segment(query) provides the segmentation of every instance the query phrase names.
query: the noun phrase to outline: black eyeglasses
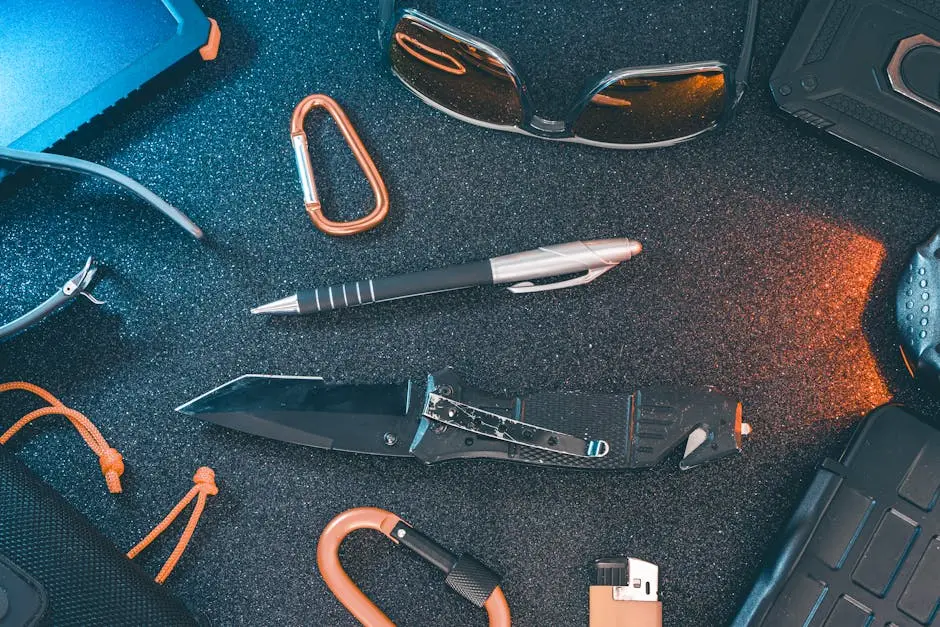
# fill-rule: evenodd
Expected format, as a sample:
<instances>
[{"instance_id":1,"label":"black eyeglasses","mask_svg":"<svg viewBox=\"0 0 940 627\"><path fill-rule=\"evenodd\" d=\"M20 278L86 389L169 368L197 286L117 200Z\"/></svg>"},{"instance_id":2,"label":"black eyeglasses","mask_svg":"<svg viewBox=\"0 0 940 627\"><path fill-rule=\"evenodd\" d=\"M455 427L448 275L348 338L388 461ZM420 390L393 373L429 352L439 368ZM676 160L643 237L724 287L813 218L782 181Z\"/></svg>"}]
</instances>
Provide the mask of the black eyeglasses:
<instances>
[{"instance_id":1,"label":"black eyeglasses","mask_svg":"<svg viewBox=\"0 0 940 627\"><path fill-rule=\"evenodd\" d=\"M750 0L741 56L733 74L726 64L716 61L623 68L609 73L581 95L563 120L548 120L535 115L525 85L507 55L486 42L439 21L415 9L396 9L396 0L380 0L380 36L387 49L392 70L399 79L426 103L452 116L477 125L550 139L579 142L609 148L652 148L678 144L725 125L745 91L753 51L759 0Z\"/></svg>"}]
</instances>

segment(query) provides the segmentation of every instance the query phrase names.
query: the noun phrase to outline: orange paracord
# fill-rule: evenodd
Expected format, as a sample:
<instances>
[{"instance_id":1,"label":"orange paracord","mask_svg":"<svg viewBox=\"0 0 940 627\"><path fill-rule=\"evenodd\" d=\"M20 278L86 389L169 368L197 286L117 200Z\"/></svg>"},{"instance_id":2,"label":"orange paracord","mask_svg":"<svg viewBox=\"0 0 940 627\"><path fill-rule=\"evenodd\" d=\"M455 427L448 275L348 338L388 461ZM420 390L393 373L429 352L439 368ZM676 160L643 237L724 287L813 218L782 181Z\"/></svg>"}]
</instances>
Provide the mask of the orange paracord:
<instances>
[{"instance_id":1,"label":"orange paracord","mask_svg":"<svg viewBox=\"0 0 940 627\"><path fill-rule=\"evenodd\" d=\"M60 415L68 418L88 445L97 454L110 493L122 492L120 477L124 471L123 459L119 452L110 446L92 422L81 413L64 405L59 399L41 387L25 382L0 383L0 393L15 390L27 391L45 400L49 406L32 411L19 420L0 436L0 446L4 444L23 427L37 418L48 415ZM193 478L195 485L159 524L127 554L128 558L133 558L149 545L166 529L195 497L196 502L191 516L177 545L155 579L156 583L163 583L175 567L191 539L205 506L207 497L218 493L214 471L207 467L200 467Z\"/></svg>"},{"instance_id":2,"label":"orange paracord","mask_svg":"<svg viewBox=\"0 0 940 627\"><path fill-rule=\"evenodd\" d=\"M193 478L195 484L183 498L171 511L150 533L128 552L127 556L132 559L153 542L176 518L195 497L196 502L191 516L184 530L178 543L155 579L156 583L163 583L175 567L186 548L193 534L200 517L205 507L207 496L218 494L218 489L215 483L215 475L213 470L207 467L200 467L196 472Z\"/></svg>"},{"instance_id":3,"label":"orange paracord","mask_svg":"<svg viewBox=\"0 0 940 627\"><path fill-rule=\"evenodd\" d=\"M118 493L122 491L120 477L124 471L123 459L119 452L110 447L100 432L88 418L78 411L67 407L53 395L42 388L25 382L0 383L0 393L15 390L28 391L38 396L50 404L50 406L34 410L23 417L0 436L0 446L4 444L23 427L37 418L48 415L60 415L69 419L83 439L98 457L110 493Z\"/></svg>"}]
</instances>

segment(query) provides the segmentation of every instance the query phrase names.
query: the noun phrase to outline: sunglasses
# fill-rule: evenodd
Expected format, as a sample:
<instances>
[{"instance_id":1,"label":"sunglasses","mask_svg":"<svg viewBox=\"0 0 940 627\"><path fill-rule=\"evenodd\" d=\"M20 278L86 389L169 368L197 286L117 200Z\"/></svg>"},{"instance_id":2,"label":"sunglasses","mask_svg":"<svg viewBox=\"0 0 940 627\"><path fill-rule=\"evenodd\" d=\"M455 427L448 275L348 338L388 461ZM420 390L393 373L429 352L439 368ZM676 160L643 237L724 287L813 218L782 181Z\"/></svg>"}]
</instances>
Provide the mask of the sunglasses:
<instances>
[{"instance_id":1,"label":"sunglasses","mask_svg":"<svg viewBox=\"0 0 940 627\"><path fill-rule=\"evenodd\" d=\"M753 50L759 0L749 0L743 49L734 74L723 62L713 61L625 68L610 72L582 93L563 120L547 120L535 114L524 83L507 55L491 44L461 31L415 9L396 9L396 0L380 0L380 35L394 74L426 103L452 116L480 126L550 139L582 143L609 148L653 148L678 144L725 125L745 91Z\"/></svg>"}]
</instances>

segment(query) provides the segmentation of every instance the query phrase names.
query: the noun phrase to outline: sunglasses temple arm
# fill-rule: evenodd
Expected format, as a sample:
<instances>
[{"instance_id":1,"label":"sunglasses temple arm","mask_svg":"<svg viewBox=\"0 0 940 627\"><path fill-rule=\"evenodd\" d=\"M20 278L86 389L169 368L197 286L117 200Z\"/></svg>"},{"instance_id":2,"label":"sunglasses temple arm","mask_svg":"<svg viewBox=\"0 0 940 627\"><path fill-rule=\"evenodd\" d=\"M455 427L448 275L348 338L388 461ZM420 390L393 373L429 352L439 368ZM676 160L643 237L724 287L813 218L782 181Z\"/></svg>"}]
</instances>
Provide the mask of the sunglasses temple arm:
<instances>
[{"instance_id":1,"label":"sunglasses temple arm","mask_svg":"<svg viewBox=\"0 0 940 627\"><path fill-rule=\"evenodd\" d=\"M734 103L735 107L741 99L747 86L753 55L756 33L759 3L759 0L749 0L747 21L744 32L744 41L742 50L734 77L736 89Z\"/></svg>"},{"instance_id":2,"label":"sunglasses temple arm","mask_svg":"<svg viewBox=\"0 0 940 627\"><path fill-rule=\"evenodd\" d=\"M379 35L380 41L384 41L387 33L392 26L391 22L394 16L396 4L396 0L379 0Z\"/></svg>"}]
</instances>

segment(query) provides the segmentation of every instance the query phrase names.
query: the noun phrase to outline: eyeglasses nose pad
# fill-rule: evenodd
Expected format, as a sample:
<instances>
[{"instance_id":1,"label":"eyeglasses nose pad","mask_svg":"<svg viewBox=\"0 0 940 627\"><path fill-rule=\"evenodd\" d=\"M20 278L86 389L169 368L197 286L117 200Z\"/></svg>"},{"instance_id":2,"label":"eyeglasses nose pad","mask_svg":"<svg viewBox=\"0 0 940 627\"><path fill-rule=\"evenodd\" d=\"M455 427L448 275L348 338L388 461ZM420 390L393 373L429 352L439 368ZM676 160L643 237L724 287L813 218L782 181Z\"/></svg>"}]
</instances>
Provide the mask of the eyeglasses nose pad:
<instances>
[{"instance_id":1,"label":"eyeglasses nose pad","mask_svg":"<svg viewBox=\"0 0 940 627\"><path fill-rule=\"evenodd\" d=\"M291 139L295 155L296 164L303 191L306 211L317 228L328 234L338 236L354 235L373 228L383 221L387 215L389 207L389 199L387 189L384 182L351 122L343 110L335 100L323 94L313 94L303 99L296 107L293 113L291 123ZM374 193L376 201L374 208L367 216L355 220L343 222L331 220L324 216L317 192L308 146L308 141L303 126L307 114L314 108L324 108L334 120L367 179Z\"/></svg>"}]
</instances>

